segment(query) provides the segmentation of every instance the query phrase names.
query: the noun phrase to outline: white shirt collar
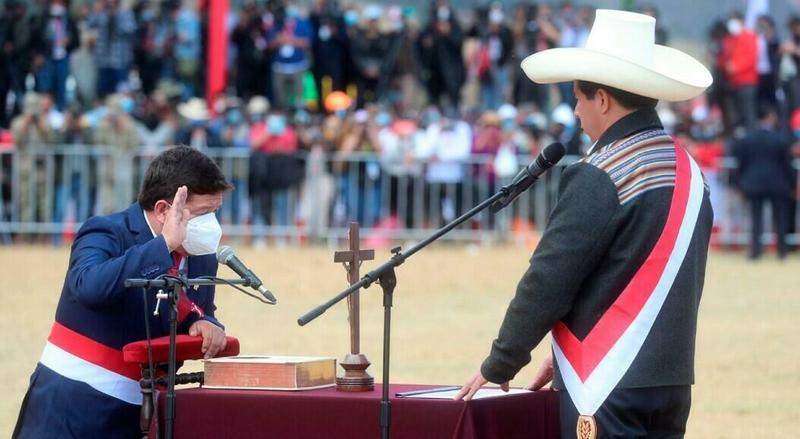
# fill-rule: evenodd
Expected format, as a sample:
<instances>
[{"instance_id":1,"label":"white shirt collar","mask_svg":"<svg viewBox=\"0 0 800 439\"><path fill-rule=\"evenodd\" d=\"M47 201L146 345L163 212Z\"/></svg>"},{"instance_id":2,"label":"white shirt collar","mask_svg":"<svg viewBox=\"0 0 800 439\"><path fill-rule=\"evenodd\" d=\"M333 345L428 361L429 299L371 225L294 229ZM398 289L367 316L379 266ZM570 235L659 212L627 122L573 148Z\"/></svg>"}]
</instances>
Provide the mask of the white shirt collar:
<instances>
[{"instance_id":1,"label":"white shirt collar","mask_svg":"<svg viewBox=\"0 0 800 439\"><path fill-rule=\"evenodd\" d=\"M153 237L157 237L157 235L149 221L149 219L146 211L143 209L142 211L146 222L152 233Z\"/></svg>"}]
</instances>

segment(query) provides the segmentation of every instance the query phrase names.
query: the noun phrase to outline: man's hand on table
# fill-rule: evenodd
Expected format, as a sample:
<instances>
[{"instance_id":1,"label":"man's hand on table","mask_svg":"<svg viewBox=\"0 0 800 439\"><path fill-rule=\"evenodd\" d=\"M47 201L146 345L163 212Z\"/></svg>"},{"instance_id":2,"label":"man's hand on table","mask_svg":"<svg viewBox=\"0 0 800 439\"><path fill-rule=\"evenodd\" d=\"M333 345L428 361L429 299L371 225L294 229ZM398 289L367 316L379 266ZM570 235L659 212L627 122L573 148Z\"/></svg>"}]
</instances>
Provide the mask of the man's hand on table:
<instances>
[{"instance_id":1,"label":"man's hand on table","mask_svg":"<svg viewBox=\"0 0 800 439\"><path fill-rule=\"evenodd\" d=\"M479 372L468 380L454 398L454 400L462 400L467 401L471 400L478 390L488 383L488 380ZM504 392L508 392L510 383L506 382L500 385L500 387Z\"/></svg>"},{"instance_id":2,"label":"man's hand on table","mask_svg":"<svg viewBox=\"0 0 800 439\"><path fill-rule=\"evenodd\" d=\"M554 372L553 369L553 358L551 353L542 363L533 380L526 388L527 390L535 391L540 389L549 382L552 381Z\"/></svg>"}]
</instances>

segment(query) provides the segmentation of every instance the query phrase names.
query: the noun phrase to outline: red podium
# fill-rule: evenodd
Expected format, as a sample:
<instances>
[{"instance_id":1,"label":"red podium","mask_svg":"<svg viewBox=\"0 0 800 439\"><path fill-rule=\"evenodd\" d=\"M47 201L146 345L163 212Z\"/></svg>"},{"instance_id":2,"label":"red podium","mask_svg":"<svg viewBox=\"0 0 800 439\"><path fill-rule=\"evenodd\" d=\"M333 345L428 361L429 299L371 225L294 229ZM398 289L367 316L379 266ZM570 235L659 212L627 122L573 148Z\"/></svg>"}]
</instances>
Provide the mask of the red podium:
<instances>
[{"instance_id":1,"label":"red podium","mask_svg":"<svg viewBox=\"0 0 800 439\"><path fill-rule=\"evenodd\" d=\"M140 419L140 426L144 438L148 437L153 410L152 395L152 386L154 379L158 388L163 388L165 384L160 381L162 377L158 375L161 369L156 369L157 377L151 377L149 368L148 341L143 340L127 344L123 348L123 358L125 362L138 364L142 375L140 383L143 398ZM203 359L202 346L202 336L176 335L176 361L180 362L188 360ZM154 367L167 363L169 351L169 337L165 336L150 340L150 350ZM238 355L240 347L238 339L226 335L226 347L214 356L221 357ZM202 371L197 373L180 374L176 375L176 384L202 383L203 377Z\"/></svg>"}]
</instances>

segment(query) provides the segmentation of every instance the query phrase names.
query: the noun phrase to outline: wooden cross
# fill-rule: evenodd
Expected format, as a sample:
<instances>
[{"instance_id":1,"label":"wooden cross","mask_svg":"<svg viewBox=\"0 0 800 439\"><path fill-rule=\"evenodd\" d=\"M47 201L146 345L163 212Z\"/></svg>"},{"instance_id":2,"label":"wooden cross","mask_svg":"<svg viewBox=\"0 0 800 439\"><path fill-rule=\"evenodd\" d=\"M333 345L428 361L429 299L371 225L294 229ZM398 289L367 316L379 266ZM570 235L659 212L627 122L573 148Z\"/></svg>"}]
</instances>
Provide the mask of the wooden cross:
<instances>
[{"instance_id":1,"label":"wooden cross","mask_svg":"<svg viewBox=\"0 0 800 439\"><path fill-rule=\"evenodd\" d=\"M357 223L351 223L349 231L349 250L345 251L336 251L334 257L334 262L339 263L343 263L348 274L348 282L352 285L356 283L360 280L360 265L362 261L374 259L375 253L374 249L362 250L360 248L359 227ZM357 290L348 297L348 305L350 329L351 349L351 354L356 354L360 353L360 317L359 296L360 292Z\"/></svg>"}]
</instances>

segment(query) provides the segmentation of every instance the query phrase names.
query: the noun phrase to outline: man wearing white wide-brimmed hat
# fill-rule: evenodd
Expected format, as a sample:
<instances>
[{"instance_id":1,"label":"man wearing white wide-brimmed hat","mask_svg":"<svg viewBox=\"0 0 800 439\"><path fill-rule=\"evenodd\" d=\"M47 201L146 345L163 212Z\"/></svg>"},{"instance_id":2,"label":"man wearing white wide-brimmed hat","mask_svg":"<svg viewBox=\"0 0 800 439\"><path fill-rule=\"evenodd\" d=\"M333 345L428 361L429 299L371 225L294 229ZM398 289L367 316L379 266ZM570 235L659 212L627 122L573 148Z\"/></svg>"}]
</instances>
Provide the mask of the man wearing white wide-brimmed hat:
<instances>
[{"instance_id":1,"label":"man wearing white wide-brimmed hat","mask_svg":"<svg viewBox=\"0 0 800 439\"><path fill-rule=\"evenodd\" d=\"M574 113L594 143L585 158L563 171L559 199L527 271L522 278L490 353L477 374L467 382L457 398L470 399L481 386L491 381L507 389L508 382L531 359L530 351L551 331L553 353L544 363L529 387L536 390L551 380L561 392L561 429L563 438L650 437L683 438L690 405L697 313L702 289L713 214L702 175L693 159L665 132L655 110L658 100L679 101L699 96L712 82L708 70L689 55L654 43L655 18L623 11L599 10L585 47L544 50L526 58L521 66L531 80L541 83L573 81L577 102Z\"/></svg>"}]
</instances>

